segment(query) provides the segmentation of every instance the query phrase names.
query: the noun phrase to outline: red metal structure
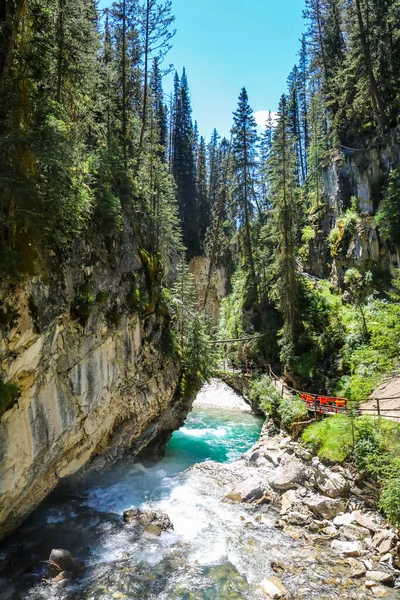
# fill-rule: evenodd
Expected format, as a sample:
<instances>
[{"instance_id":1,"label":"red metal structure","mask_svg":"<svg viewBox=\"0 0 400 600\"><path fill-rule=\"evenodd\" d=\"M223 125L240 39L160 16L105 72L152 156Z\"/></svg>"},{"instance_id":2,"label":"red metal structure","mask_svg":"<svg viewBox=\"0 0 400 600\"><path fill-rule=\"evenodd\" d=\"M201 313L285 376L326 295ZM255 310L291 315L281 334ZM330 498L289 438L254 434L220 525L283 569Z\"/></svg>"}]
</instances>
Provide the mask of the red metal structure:
<instances>
[{"instance_id":1,"label":"red metal structure","mask_svg":"<svg viewBox=\"0 0 400 600\"><path fill-rule=\"evenodd\" d=\"M347 399L332 397L320 396L316 396L306 393L302 393L301 398L306 404L308 410L315 413L322 414L330 414L343 413L347 412L347 407L348 401Z\"/></svg>"}]
</instances>

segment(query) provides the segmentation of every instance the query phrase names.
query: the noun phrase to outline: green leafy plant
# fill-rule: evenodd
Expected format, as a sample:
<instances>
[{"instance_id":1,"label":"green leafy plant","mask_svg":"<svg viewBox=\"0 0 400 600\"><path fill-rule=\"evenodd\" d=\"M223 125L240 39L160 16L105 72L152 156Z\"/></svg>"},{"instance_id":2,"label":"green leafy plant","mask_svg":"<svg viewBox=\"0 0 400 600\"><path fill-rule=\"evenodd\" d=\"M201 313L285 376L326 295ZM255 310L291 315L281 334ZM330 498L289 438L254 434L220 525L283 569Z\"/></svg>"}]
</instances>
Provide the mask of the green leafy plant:
<instances>
[{"instance_id":1,"label":"green leafy plant","mask_svg":"<svg viewBox=\"0 0 400 600\"><path fill-rule=\"evenodd\" d=\"M17 385L11 382L6 383L0 382L0 417L10 408L14 405L20 394L20 391Z\"/></svg>"}]
</instances>

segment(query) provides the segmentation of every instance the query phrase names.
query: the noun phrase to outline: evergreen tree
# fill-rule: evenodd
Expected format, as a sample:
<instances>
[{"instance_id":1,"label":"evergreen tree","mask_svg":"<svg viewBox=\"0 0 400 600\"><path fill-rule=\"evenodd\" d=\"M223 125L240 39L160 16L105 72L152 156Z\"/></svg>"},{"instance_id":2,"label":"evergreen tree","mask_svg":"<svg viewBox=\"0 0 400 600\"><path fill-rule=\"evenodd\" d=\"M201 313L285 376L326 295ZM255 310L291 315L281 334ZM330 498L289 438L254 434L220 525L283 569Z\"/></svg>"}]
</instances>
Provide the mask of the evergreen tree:
<instances>
[{"instance_id":1,"label":"evergreen tree","mask_svg":"<svg viewBox=\"0 0 400 600\"><path fill-rule=\"evenodd\" d=\"M210 212L207 176L206 149L205 139L202 136L200 139L197 159L196 178L196 204L199 228L199 234L201 246L203 247L206 232L209 226L210 218Z\"/></svg>"},{"instance_id":2,"label":"evergreen tree","mask_svg":"<svg viewBox=\"0 0 400 600\"><path fill-rule=\"evenodd\" d=\"M10 37L3 40L5 47L1 84L4 92L0 101L0 116L1 126L0 147L2 158L0 169L0 188L1 238L4 244L15 251L32 266L39 249L50 245L59 249L65 246L89 218L92 195L89 187L88 166L92 149L86 146L87 139L94 133L94 110L99 80L97 13L93 2L64 0L49 4L26 2L22 11L22 4L15 3L9 15L8 29ZM32 243L27 243L27 234Z\"/></svg>"},{"instance_id":3,"label":"evergreen tree","mask_svg":"<svg viewBox=\"0 0 400 600\"><path fill-rule=\"evenodd\" d=\"M156 56L153 61L153 66L151 74L150 84L152 101L152 116L154 122L156 141L159 147L158 151L158 155L162 161L166 161L166 154L168 130L167 117L167 108L164 101L164 97L161 72L159 66L159 61Z\"/></svg>"},{"instance_id":4,"label":"evergreen tree","mask_svg":"<svg viewBox=\"0 0 400 600\"><path fill-rule=\"evenodd\" d=\"M185 69L183 70L176 101L176 113L174 117L173 150L173 161L172 170L177 188L177 195L180 217L182 224L184 246L188 248L188 255L192 257L199 253L200 249L198 222L196 211L196 198L195 169L193 149L193 127L191 115L191 106L189 89Z\"/></svg>"},{"instance_id":5,"label":"evergreen tree","mask_svg":"<svg viewBox=\"0 0 400 600\"><path fill-rule=\"evenodd\" d=\"M216 129L214 129L211 138L207 151L208 157L209 186L209 197L208 201L211 209L214 205L216 200L219 184L218 169L219 166L218 163L219 142L220 138Z\"/></svg>"},{"instance_id":6,"label":"evergreen tree","mask_svg":"<svg viewBox=\"0 0 400 600\"><path fill-rule=\"evenodd\" d=\"M269 113L265 128L261 135L260 142L259 172L260 180L260 192L262 204L264 212L268 209L269 205L270 175L269 162L272 148L273 130L273 123L271 111Z\"/></svg>"},{"instance_id":7,"label":"evergreen tree","mask_svg":"<svg viewBox=\"0 0 400 600\"><path fill-rule=\"evenodd\" d=\"M290 116L288 110L288 102L286 96L282 96L278 112L278 122L274 136L271 159L272 174L271 183L271 194L273 210L273 220L275 231L277 248L275 262L275 267L277 278L275 289L278 305L283 316L284 324L282 339L283 355L286 361L292 354L294 349L295 339L296 309L297 282L296 271L296 250L297 242L296 237L297 197L298 191L296 165L296 144L290 129Z\"/></svg>"},{"instance_id":8,"label":"evergreen tree","mask_svg":"<svg viewBox=\"0 0 400 600\"><path fill-rule=\"evenodd\" d=\"M129 194L127 189L128 169L132 169L137 143L139 124L139 114L141 103L141 70L140 66L141 52L137 21L138 9L138 0L119 0L111 6L111 18L113 37L113 44L115 51L115 90L116 112L113 126L117 136L117 148L121 158L119 167L120 171L122 194L126 200Z\"/></svg>"},{"instance_id":9,"label":"evergreen tree","mask_svg":"<svg viewBox=\"0 0 400 600\"><path fill-rule=\"evenodd\" d=\"M242 88L239 98L238 107L234 115L234 122L232 130L232 145L234 161L235 183L235 197L238 216L239 226L244 228L244 240L245 250L249 264L252 283L256 296L258 295L252 243L251 224L254 209L252 201L252 197L255 184L256 154L257 137L256 128L256 124L253 113L248 101L248 97L246 89Z\"/></svg>"},{"instance_id":10,"label":"evergreen tree","mask_svg":"<svg viewBox=\"0 0 400 600\"><path fill-rule=\"evenodd\" d=\"M139 15L139 27L141 38L141 46L143 50L143 61L144 65L143 80L143 93L141 113L141 123L138 155L140 159L143 148L148 112L149 80L149 62L152 56L157 59L158 66L171 48L171 40L175 34L175 30L171 31L171 26L176 18L171 13L171 0L165 0L163 3L158 0L144 0L143 4L139 5L138 11Z\"/></svg>"}]
</instances>

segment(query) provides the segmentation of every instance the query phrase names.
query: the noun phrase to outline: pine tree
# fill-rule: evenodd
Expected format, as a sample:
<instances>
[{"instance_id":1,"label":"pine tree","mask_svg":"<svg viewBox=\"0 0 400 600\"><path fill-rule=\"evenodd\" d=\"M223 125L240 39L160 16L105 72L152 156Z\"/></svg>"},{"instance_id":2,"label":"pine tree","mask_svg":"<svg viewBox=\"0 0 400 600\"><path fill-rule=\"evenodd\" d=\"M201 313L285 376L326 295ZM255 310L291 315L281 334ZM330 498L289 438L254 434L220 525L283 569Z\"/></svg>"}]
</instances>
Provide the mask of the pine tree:
<instances>
[{"instance_id":1,"label":"pine tree","mask_svg":"<svg viewBox=\"0 0 400 600\"><path fill-rule=\"evenodd\" d=\"M307 175L307 155L309 143L308 106L308 91L309 65L309 58L306 43L306 37L303 33L301 40L301 46L299 54L299 66L298 89L299 108L300 128L302 162L305 171L305 175Z\"/></svg>"},{"instance_id":2,"label":"pine tree","mask_svg":"<svg viewBox=\"0 0 400 600\"><path fill-rule=\"evenodd\" d=\"M138 0L119 0L113 3L110 13L113 37L113 44L115 51L115 69L116 75L115 84L116 117L113 125L117 135L117 147L121 155L120 174L122 182L122 195L126 201L129 193L126 187L128 170L132 168L135 155L139 124L139 114L141 103L141 70L140 66L141 52L137 20L138 12Z\"/></svg>"},{"instance_id":3,"label":"pine tree","mask_svg":"<svg viewBox=\"0 0 400 600\"><path fill-rule=\"evenodd\" d=\"M210 220L210 211L207 176L206 149L205 139L202 136L200 139L197 159L196 178L196 208L198 217L199 235L201 246L203 249L206 232L209 226Z\"/></svg>"},{"instance_id":4,"label":"pine tree","mask_svg":"<svg viewBox=\"0 0 400 600\"><path fill-rule=\"evenodd\" d=\"M89 187L88 167L93 149L85 144L95 130L94 111L99 80L97 13L93 2L82 0L60 0L47 6L41 3L26 3L23 10L18 3L14 5L10 25L11 37L6 43L6 54L2 72L4 93L1 99L0 115L2 132L0 146L3 159L0 166L1 198L0 202L3 224L1 237L4 243L18 252L31 267L39 249L50 245L57 248L63 248L81 228L89 217L92 193ZM27 234L33 241L28 245Z\"/></svg>"},{"instance_id":5,"label":"pine tree","mask_svg":"<svg viewBox=\"0 0 400 600\"><path fill-rule=\"evenodd\" d=\"M208 161L209 183L209 201L210 210L214 206L216 199L219 185L218 168L218 161L219 141L220 137L216 129L214 129L211 138L210 142L208 145Z\"/></svg>"},{"instance_id":6,"label":"pine tree","mask_svg":"<svg viewBox=\"0 0 400 600\"><path fill-rule=\"evenodd\" d=\"M158 66L171 48L171 40L175 34L175 30L171 31L171 26L175 19L171 12L171 0L166 0L164 3L159 0L144 0L143 4L139 6L139 26L141 37L141 43L143 50L143 61L144 65L143 82L143 93L141 113L141 123L138 156L140 160L143 149L148 113L149 69L149 62L152 56L157 59Z\"/></svg>"},{"instance_id":7,"label":"pine tree","mask_svg":"<svg viewBox=\"0 0 400 600\"><path fill-rule=\"evenodd\" d=\"M252 199L253 192L255 184L256 154L257 136L255 119L251 108L248 101L248 97L246 89L242 88L239 98L238 107L234 115L234 124L232 130L232 145L234 161L235 181L235 192L236 204L238 213L239 225L244 228L244 242L252 283L256 296L258 296L257 285L252 244L251 223L254 210Z\"/></svg>"},{"instance_id":8,"label":"pine tree","mask_svg":"<svg viewBox=\"0 0 400 600\"><path fill-rule=\"evenodd\" d=\"M173 160L172 171L177 187L177 197L183 233L183 241L188 250L188 256L194 256L199 253L200 249L198 222L196 211L196 199L195 168L193 150L193 127L191 115L191 106L189 89L185 69L183 71L178 92L177 90L176 112L174 119L173 146Z\"/></svg>"},{"instance_id":9,"label":"pine tree","mask_svg":"<svg viewBox=\"0 0 400 600\"><path fill-rule=\"evenodd\" d=\"M290 74L288 78L288 103L289 127L292 135L296 141L296 149L298 169L298 182L300 186L304 182L306 174L305 165L303 161L303 156L301 140L300 115L300 103L298 94L299 86L299 74L297 66L295 66Z\"/></svg>"},{"instance_id":10,"label":"pine tree","mask_svg":"<svg viewBox=\"0 0 400 600\"><path fill-rule=\"evenodd\" d=\"M274 129L271 110L269 113L265 128L261 135L260 142L259 172L260 180L260 192L262 204L264 212L269 209L270 174L269 163L272 148L273 130Z\"/></svg>"},{"instance_id":11,"label":"pine tree","mask_svg":"<svg viewBox=\"0 0 400 600\"><path fill-rule=\"evenodd\" d=\"M297 286L296 271L296 248L297 244L296 235L297 197L298 192L296 166L296 145L290 128L287 96L282 96L278 112L278 122L274 136L271 159L272 174L271 183L271 194L273 210L273 220L277 246L275 264L277 279L275 289L279 307L284 319L284 326L282 338L283 355L286 359L292 355L295 343L296 305Z\"/></svg>"},{"instance_id":12,"label":"pine tree","mask_svg":"<svg viewBox=\"0 0 400 600\"><path fill-rule=\"evenodd\" d=\"M164 97L161 72L159 66L159 61L156 56L153 61L153 65L150 82L152 111L152 117L154 120L154 126L156 130L156 142L159 146L158 155L162 161L166 160L167 139L168 135L167 112L167 108L164 101Z\"/></svg>"}]
</instances>

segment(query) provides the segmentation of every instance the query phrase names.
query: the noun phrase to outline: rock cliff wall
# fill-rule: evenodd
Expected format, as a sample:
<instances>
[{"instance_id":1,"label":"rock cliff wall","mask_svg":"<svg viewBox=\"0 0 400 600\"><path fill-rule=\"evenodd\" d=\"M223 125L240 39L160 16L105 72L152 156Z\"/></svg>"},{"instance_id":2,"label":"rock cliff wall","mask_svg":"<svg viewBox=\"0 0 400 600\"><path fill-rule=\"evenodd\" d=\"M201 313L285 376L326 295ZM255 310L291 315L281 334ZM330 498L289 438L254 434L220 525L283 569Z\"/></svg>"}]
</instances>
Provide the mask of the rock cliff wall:
<instances>
[{"instance_id":1,"label":"rock cliff wall","mask_svg":"<svg viewBox=\"0 0 400 600\"><path fill-rule=\"evenodd\" d=\"M312 273L319 277L331 276L340 283L344 267L357 266L369 269L377 265L385 271L391 272L400 266L398 254L390 252L378 229L375 217L383 198L391 171L400 165L400 147L399 132L394 131L381 147L368 150L343 148L322 172L323 201L313 217L318 223L316 236L310 244L310 254L307 266ZM344 212L351 208L352 198L357 198L359 218L354 230L344 241L340 252L332 258L328 241L329 236L333 229L340 227L340 220Z\"/></svg>"},{"instance_id":2,"label":"rock cliff wall","mask_svg":"<svg viewBox=\"0 0 400 600\"><path fill-rule=\"evenodd\" d=\"M102 246L101 238L89 244L79 241L67 264L60 261L59 268L51 271L44 277L36 277L3 289L0 311L3 317L0 332L0 381L16 383L20 391L19 399L0 417L0 539L9 533L53 490L60 480L72 475L90 463L93 468L101 468L128 449L135 456L155 440L166 440L173 430L181 425L189 409L189 404L176 396L180 375L180 363L168 344L169 318L163 310L154 310L154 302L138 311L126 300L132 297L132 280L140 287L146 275L133 238L126 228L121 239L111 252Z\"/></svg>"}]
</instances>

